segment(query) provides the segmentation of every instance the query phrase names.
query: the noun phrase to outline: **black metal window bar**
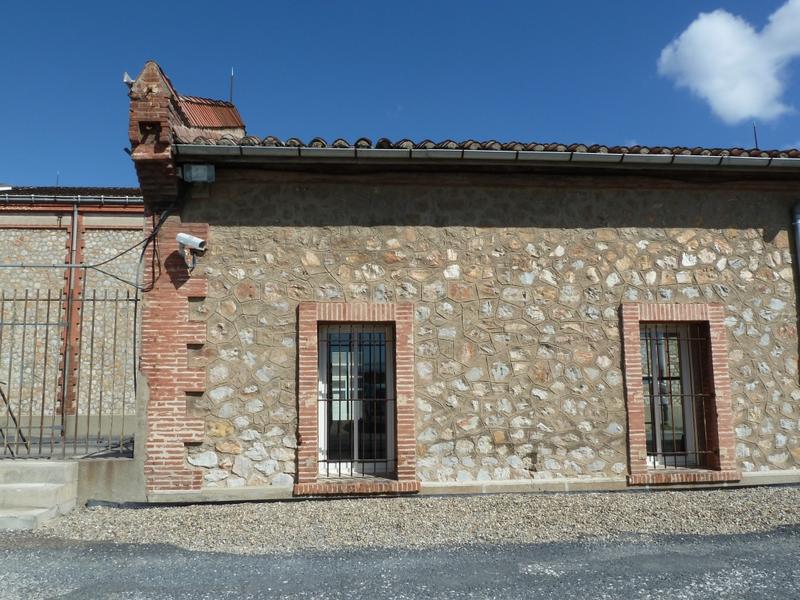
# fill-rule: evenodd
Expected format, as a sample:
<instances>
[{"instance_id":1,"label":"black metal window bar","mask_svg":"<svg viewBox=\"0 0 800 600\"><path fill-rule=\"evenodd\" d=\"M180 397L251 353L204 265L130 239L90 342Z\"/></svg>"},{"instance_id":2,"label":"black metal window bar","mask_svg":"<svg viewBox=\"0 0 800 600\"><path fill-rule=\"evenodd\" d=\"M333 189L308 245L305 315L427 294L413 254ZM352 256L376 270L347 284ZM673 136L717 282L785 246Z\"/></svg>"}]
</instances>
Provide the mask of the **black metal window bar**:
<instances>
[{"instance_id":1,"label":"black metal window bar","mask_svg":"<svg viewBox=\"0 0 800 600\"><path fill-rule=\"evenodd\" d=\"M708 437L709 421L714 418L714 396L711 378L711 360L708 325L704 323L641 323L640 335L645 411L646 444L649 468L709 468L710 458L718 452L710 446Z\"/></svg>"},{"instance_id":2,"label":"black metal window bar","mask_svg":"<svg viewBox=\"0 0 800 600\"><path fill-rule=\"evenodd\" d=\"M364 323L320 324L319 333L319 371L320 375L318 403L319 427L319 473L327 477L393 477L396 473L396 454L394 436L396 398L394 382L394 330L392 325Z\"/></svg>"},{"instance_id":3,"label":"black metal window bar","mask_svg":"<svg viewBox=\"0 0 800 600\"><path fill-rule=\"evenodd\" d=\"M44 290L0 291L0 458L67 457L94 455L129 456L132 452L135 420L136 325L139 296L136 290L87 290L84 276L84 286L80 293L68 295L63 291ZM76 334L69 314L79 314L80 334ZM75 302L78 312L70 310Z\"/></svg>"}]
</instances>

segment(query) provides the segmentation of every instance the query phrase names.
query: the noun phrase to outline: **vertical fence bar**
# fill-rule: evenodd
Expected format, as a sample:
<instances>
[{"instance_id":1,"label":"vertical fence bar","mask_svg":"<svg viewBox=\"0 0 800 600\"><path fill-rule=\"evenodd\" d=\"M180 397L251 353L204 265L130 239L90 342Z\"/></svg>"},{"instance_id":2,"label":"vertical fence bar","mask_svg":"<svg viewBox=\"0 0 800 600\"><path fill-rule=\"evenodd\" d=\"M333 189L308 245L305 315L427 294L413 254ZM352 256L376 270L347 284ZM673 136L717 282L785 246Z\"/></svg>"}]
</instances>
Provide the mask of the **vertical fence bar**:
<instances>
[{"instance_id":1,"label":"vertical fence bar","mask_svg":"<svg viewBox=\"0 0 800 600\"><path fill-rule=\"evenodd\" d=\"M9 424L13 422L15 428L14 437L15 449L11 452L16 457L16 443L18 435L18 430L17 421L11 405L12 393L13 389L12 385L14 350L16 343L15 334L16 330L17 308L17 291L13 290L11 301L12 308L10 333L11 343L9 353L9 358L8 371L6 385L6 392L4 397L6 406L6 434L8 436Z\"/></svg>"},{"instance_id":2,"label":"vertical fence bar","mask_svg":"<svg viewBox=\"0 0 800 600\"><path fill-rule=\"evenodd\" d=\"M73 359L78 355L73 351L72 328L73 304L79 300L75 296L73 283L74 275L74 267L70 265L67 269L68 286L66 292L61 294L63 309L62 313L65 323L61 348L63 358L60 365L62 369L60 376L61 383L60 406L59 411L61 415L61 432L62 458L66 456L68 422L66 418L68 411L72 409L69 405L72 398L72 404L76 404L75 397L70 391L72 384ZM76 219L73 214L72 228L75 228ZM55 413L52 423L55 427Z\"/></svg>"},{"instance_id":3,"label":"vertical fence bar","mask_svg":"<svg viewBox=\"0 0 800 600\"><path fill-rule=\"evenodd\" d=\"M110 404L110 419L108 441L108 448L113 447L113 442L115 438L114 433L114 416L116 409L117 396L115 392L117 380L117 336L118 332L117 328L119 296L119 290L115 290L115 295L113 303L114 307L112 342L112 350L111 355L112 359L111 370L111 388L110 393L111 397Z\"/></svg>"},{"instance_id":4,"label":"vertical fence bar","mask_svg":"<svg viewBox=\"0 0 800 600\"><path fill-rule=\"evenodd\" d=\"M132 334L130 338L126 337L123 349L123 358L122 403L121 414L122 421L119 439L123 440L125 435L126 409L127 387L124 374L127 370L128 354L128 350L129 344L134 344L134 355L135 353L135 342L133 339L133 333L136 329L131 325L131 330ZM126 290L126 294L125 311L126 315L125 320L125 332L128 333L128 321L130 318L130 292ZM136 376L135 368L132 373L134 380Z\"/></svg>"},{"instance_id":5,"label":"vertical fence bar","mask_svg":"<svg viewBox=\"0 0 800 600\"><path fill-rule=\"evenodd\" d=\"M66 373L60 375L58 369L67 364L61 362L61 352L67 352L62 347L61 337L59 337L58 347L58 359L55 376L53 380L53 391L52 412L50 422L50 453L53 457L55 453L57 419L61 419L58 428L58 442L61 446L62 458L65 453L66 445L66 427L64 411L64 391L68 381ZM66 309L67 299L62 289L58 295L57 313L60 320L60 315L67 315ZM63 336L64 344L68 344L69 324L59 321L59 328L63 330ZM59 380L62 384L59 390Z\"/></svg>"},{"instance_id":6,"label":"vertical fence bar","mask_svg":"<svg viewBox=\"0 0 800 600\"><path fill-rule=\"evenodd\" d=\"M33 438L33 422L34 388L37 372L37 361L38 353L37 348L38 342L39 310L40 290L37 288L34 303L34 318L32 338L33 338L33 356L30 379L30 390L28 402L29 404L28 427L28 454L32 454ZM42 432L40 428L39 433L40 440ZM46 321L44 327L48 327Z\"/></svg>"},{"instance_id":7,"label":"vertical fence bar","mask_svg":"<svg viewBox=\"0 0 800 600\"><path fill-rule=\"evenodd\" d=\"M46 409L45 406L45 401L47 385L49 346L49 334L51 326L50 318L51 300L51 290L48 288L47 292L45 322L46 324L44 336L44 345L43 370L41 388L40 419L39 427L40 433L38 447L38 454L42 456L42 445L44 433L44 422ZM52 429L49 436L52 440Z\"/></svg>"},{"instance_id":8,"label":"vertical fence bar","mask_svg":"<svg viewBox=\"0 0 800 600\"><path fill-rule=\"evenodd\" d=\"M80 402L80 394L82 378L82 364L83 336L84 328L80 327L81 334L78 339L77 363L74 400L74 408L75 412L74 421L73 446L73 452L77 455L78 441L78 414ZM86 278L84 273L82 286L82 290L77 300L81 303L78 311L82 320L85 318L86 310Z\"/></svg>"},{"instance_id":9,"label":"vertical fence bar","mask_svg":"<svg viewBox=\"0 0 800 600\"><path fill-rule=\"evenodd\" d=\"M10 430L10 425L13 419L13 415L9 398L11 386L10 386L15 339L14 332L16 313L16 305L14 301L16 297L16 290L12 290L10 301L10 326L8 326L9 334L8 367L8 371L4 381L0 381L0 386L5 386L5 391L3 395L5 413L4 436L8 449L12 456L16 456L11 444L13 443Z\"/></svg>"},{"instance_id":10,"label":"vertical fence bar","mask_svg":"<svg viewBox=\"0 0 800 600\"><path fill-rule=\"evenodd\" d=\"M26 346L27 324L28 302L28 291L26 288L23 298L22 331L20 357L18 395L19 398L17 419L21 421L24 415L23 399L24 389L25 356ZM19 422L17 428L17 434L15 442L15 450L18 457L19 455L19 443L20 439L26 444L26 440L22 432L22 428L25 423Z\"/></svg>"},{"instance_id":11,"label":"vertical fence bar","mask_svg":"<svg viewBox=\"0 0 800 600\"><path fill-rule=\"evenodd\" d=\"M84 442L86 454L89 450L89 432L91 429L91 410L94 385L93 375L94 371L94 346L96 315L96 303L97 305L96 289L92 291L92 310L90 330L89 367L88 391L86 405L86 429L84 435Z\"/></svg>"},{"instance_id":12,"label":"vertical fence bar","mask_svg":"<svg viewBox=\"0 0 800 600\"><path fill-rule=\"evenodd\" d=\"M105 397L104 392L105 379L106 347L108 314L108 289L104 290L103 307L101 312L103 316L101 349L100 352L100 374L99 393L98 416L98 429L96 445L99 449L102 436L102 427L103 405Z\"/></svg>"}]
</instances>

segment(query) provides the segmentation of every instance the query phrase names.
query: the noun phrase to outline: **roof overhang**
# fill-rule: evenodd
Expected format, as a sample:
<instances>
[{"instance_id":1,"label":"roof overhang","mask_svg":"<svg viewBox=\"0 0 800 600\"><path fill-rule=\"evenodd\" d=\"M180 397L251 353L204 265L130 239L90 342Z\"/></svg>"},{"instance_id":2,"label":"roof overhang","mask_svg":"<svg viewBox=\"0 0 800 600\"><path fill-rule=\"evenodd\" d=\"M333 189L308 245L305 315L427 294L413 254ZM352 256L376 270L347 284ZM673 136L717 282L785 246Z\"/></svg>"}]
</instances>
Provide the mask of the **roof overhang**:
<instances>
[{"instance_id":1,"label":"roof overhang","mask_svg":"<svg viewBox=\"0 0 800 600\"><path fill-rule=\"evenodd\" d=\"M75 205L106 206L144 206L143 196L116 196L94 195L59 195L10 193L0 192L0 206L7 205L20 205L41 204L58 205L62 204Z\"/></svg>"},{"instance_id":2,"label":"roof overhang","mask_svg":"<svg viewBox=\"0 0 800 600\"><path fill-rule=\"evenodd\" d=\"M800 172L800 158L724 156L681 154L649 154L549 151L502 150L358 148L219 145L195 144L178 144L173 147L177 162L258 163L326 164L337 163L381 164L400 163L457 164L464 168L471 164L517 166L565 166L621 169L642 169L719 170Z\"/></svg>"}]
</instances>

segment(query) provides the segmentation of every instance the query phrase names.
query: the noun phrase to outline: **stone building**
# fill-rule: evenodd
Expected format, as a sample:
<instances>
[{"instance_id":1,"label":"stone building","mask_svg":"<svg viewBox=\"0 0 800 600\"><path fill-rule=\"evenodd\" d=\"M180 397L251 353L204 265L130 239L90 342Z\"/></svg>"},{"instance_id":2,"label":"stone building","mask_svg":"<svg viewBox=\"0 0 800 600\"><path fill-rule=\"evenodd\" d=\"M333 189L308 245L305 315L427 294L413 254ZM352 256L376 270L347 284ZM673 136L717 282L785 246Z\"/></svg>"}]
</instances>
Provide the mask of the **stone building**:
<instances>
[{"instance_id":1,"label":"stone building","mask_svg":"<svg viewBox=\"0 0 800 600\"><path fill-rule=\"evenodd\" d=\"M559 489L608 489L632 485L735 484L800 480L796 246L791 222L800 176L800 152L488 142L289 139L249 136L236 109L230 103L180 96L155 62L148 63L131 88L130 139L148 218L158 244L150 245L142 321L140 406L146 407L146 425L137 438L148 500L276 497L298 495ZM192 234L208 244L201 253L176 243L178 233Z\"/></svg>"}]
</instances>

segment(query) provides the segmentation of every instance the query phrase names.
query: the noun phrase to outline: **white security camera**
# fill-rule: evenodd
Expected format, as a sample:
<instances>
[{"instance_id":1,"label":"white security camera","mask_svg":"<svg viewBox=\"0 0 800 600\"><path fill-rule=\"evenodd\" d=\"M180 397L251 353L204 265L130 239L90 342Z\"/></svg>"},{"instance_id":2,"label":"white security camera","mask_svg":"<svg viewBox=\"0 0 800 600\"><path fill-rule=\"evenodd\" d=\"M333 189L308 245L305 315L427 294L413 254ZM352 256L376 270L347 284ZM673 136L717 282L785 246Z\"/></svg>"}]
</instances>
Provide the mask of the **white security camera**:
<instances>
[{"instance_id":1,"label":"white security camera","mask_svg":"<svg viewBox=\"0 0 800 600\"><path fill-rule=\"evenodd\" d=\"M192 250L203 252L206 248L206 241L202 239L186 233L177 233L176 240L181 248L186 247Z\"/></svg>"},{"instance_id":2,"label":"white security camera","mask_svg":"<svg viewBox=\"0 0 800 600\"><path fill-rule=\"evenodd\" d=\"M207 245L205 240L186 233L177 233L176 240L178 243L179 251L187 265L189 272L193 270L196 264L196 253L205 251ZM188 247L191 259L187 256L186 251Z\"/></svg>"}]
</instances>

